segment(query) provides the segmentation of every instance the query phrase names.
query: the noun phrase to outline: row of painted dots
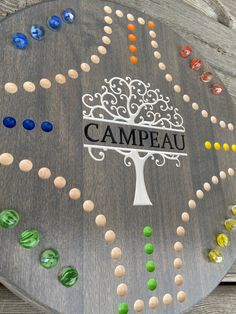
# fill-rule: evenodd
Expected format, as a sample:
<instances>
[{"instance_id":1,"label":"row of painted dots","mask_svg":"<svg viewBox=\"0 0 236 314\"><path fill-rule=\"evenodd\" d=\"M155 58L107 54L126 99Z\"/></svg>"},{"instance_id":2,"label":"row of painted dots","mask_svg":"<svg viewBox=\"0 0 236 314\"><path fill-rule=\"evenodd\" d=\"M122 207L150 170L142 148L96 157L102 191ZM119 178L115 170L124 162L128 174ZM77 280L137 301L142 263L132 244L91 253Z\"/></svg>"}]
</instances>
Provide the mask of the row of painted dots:
<instances>
[{"instance_id":1,"label":"row of painted dots","mask_svg":"<svg viewBox=\"0 0 236 314\"><path fill-rule=\"evenodd\" d=\"M15 127L16 127L17 123L15 118L10 116L3 118L3 124L6 128L10 128L11 129ZM23 128L29 131L33 130L34 129L36 125L35 121L34 121L30 119L25 119L22 123ZM51 122L47 121L43 121L42 123L41 121L41 128L44 132L48 133L52 131L53 129L53 125Z\"/></svg>"},{"instance_id":2,"label":"row of painted dots","mask_svg":"<svg viewBox=\"0 0 236 314\"><path fill-rule=\"evenodd\" d=\"M230 131L234 131L234 126L232 123L228 123L228 126L225 121L221 120L220 122L219 120L219 126L224 129L225 129L227 126ZM149 33L149 34L152 40L151 41L151 45L154 49L158 48L158 44L156 40L153 39L156 37L156 33L153 31ZM180 85L176 84L175 84L173 88L176 93L181 93L182 89ZM165 76L166 81L171 82L173 81L173 77L170 73L166 73ZM199 109L199 104L193 101L192 105L192 109L196 111L200 110ZM187 103L189 103L191 99L189 95L185 94L183 96L183 101ZM203 118L209 118L209 114L205 109L201 111L201 114ZM210 120L212 124L218 124L218 119L214 116L210 116ZM161 55L159 51L155 50L154 53L154 57L159 60L161 59ZM159 62L158 67L159 65L160 70L164 71L166 70L166 66L163 62Z\"/></svg>"},{"instance_id":3,"label":"row of painted dots","mask_svg":"<svg viewBox=\"0 0 236 314\"><path fill-rule=\"evenodd\" d=\"M14 161L14 157L9 153L4 153L0 155L0 165L5 166L10 166ZM33 168L33 162L27 159L25 159L19 162L19 169L23 172L27 173L31 171ZM43 180L48 180L51 176L51 170L48 168L44 167L40 169L39 168L38 174L39 178ZM66 182L67 183L65 178L61 176L59 176L54 179L54 186L58 189L62 189L66 186ZM71 200L76 200L80 199L81 195L81 194L80 190L76 188L72 188L69 192L69 196Z\"/></svg>"},{"instance_id":4,"label":"row of painted dots","mask_svg":"<svg viewBox=\"0 0 236 314\"><path fill-rule=\"evenodd\" d=\"M223 262L224 258L223 254L221 250L222 248L226 248L230 246L230 235L226 234L226 232L222 232L222 233L217 234L216 238L216 242L219 248L214 249L209 251L208 257L211 262L216 264L221 263ZM235 215L234 216L234 220L232 217L226 219L224 225L226 230L231 233L236 231L236 218L235 220L236 212L236 205L232 205L234 206L230 206L230 208L231 214Z\"/></svg>"},{"instance_id":5,"label":"row of painted dots","mask_svg":"<svg viewBox=\"0 0 236 314\"><path fill-rule=\"evenodd\" d=\"M35 229L31 228L25 230L20 233L19 242L21 246L26 249L32 249L36 248L39 244L41 239L40 233ZM68 266L59 271L58 278L59 282L67 288L71 287L75 285L79 278L79 273L74 267ZM17 226L20 220L20 215L16 210L12 209L4 209L0 214L0 226L5 229L11 229ZM52 248L48 248L41 253L39 259L40 265L46 269L51 269L57 266L60 258L58 251Z\"/></svg>"},{"instance_id":6,"label":"row of painted dots","mask_svg":"<svg viewBox=\"0 0 236 314\"><path fill-rule=\"evenodd\" d=\"M7 82L4 86L5 91L10 94L14 94L18 92L18 85L12 82ZM31 93L35 92L36 88L36 84L30 81L25 81L23 84L23 88L26 92ZM44 78L40 79L39 84L43 89L50 89L52 86L52 81L47 78ZM60 73L55 75L55 81L60 85L64 85L67 81L67 77L63 74ZM69 78L74 80L78 79L79 75L78 71L75 69L70 69L69 68L68 73ZM80 67L82 71L87 73L91 70L91 66L87 63L81 63ZM90 59L93 64L99 64L100 62L100 57L96 54L92 54L94 55L91 55ZM97 47L97 50L100 55L105 55L107 54L107 50L105 46L101 45ZM109 37L107 36L103 36L102 38L102 42L106 45L110 45L111 41ZM104 30L106 34L111 34L112 30L110 26L106 26L105 25ZM106 23L110 25L113 21L112 20L108 15L104 19Z\"/></svg>"},{"instance_id":7,"label":"row of painted dots","mask_svg":"<svg viewBox=\"0 0 236 314\"><path fill-rule=\"evenodd\" d=\"M204 145L207 150L211 150L213 148L218 151L222 149L225 151L228 151L233 150L231 151L236 152L236 144L231 145L231 147L228 143L224 143L222 146L219 142L215 142L213 145L210 141L206 141L204 144Z\"/></svg>"}]
</instances>

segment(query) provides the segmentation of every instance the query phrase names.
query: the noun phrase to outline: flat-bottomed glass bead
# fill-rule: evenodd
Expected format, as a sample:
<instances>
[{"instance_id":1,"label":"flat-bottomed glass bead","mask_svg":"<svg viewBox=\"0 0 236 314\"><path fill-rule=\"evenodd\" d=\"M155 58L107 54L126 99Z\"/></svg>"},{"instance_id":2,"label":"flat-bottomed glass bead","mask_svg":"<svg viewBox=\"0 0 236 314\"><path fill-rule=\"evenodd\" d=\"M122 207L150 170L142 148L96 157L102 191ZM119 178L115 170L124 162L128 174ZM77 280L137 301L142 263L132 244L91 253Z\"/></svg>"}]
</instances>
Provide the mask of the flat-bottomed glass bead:
<instances>
[{"instance_id":1,"label":"flat-bottomed glass bead","mask_svg":"<svg viewBox=\"0 0 236 314\"><path fill-rule=\"evenodd\" d=\"M150 255L154 252L154 248L155 249L153 244L152 243L148 243L144 246L144 250L146 254Z\"/></svg>"},{"instance_id":2,"label":"flat-bottomed glass bead","mask_svg":"<svg viewBox=\"0 0 236 314\"><path fill-rule=\"evenodd\" d=\"M68 8L64 10L63 10L61 14L62 18L65 23L71 24L75 21L76 15L75 11L73 9L69 8Z\"/></svg>"},{"instance_id":3,"label":"flat-bottomed glass bead","mask_svg":"<svg viewBox=\"0 0 236 314\"><path fill-rule=\"evenodd\" d=\"M120 304L119 305L118 310L118 314L128 314L129 308L127 303L122 303Z\"/></svg>"},{"instance_id":4,"label":"flat-bottomed glass bead","mask_svg":"<svg viewBox=\"0 0 236 314\"><path fill-rule=\"evenodd\" d=\"M40 258L40 262L41 266L47 269L50 269L56 266L57 266L59 259L59 254L57 250L53 249L47 249L41 253Z\"/></svg>"},{"instance_id":5,"label":"flat-bottomed glass bead","mask_svg":"<svg viewBox=\"0 0 236 314\"><path fill-rule=\"evenodd\" d=\"M8 116L10 117L5 117L3 120L3 125L8 128L14 128L16 126L16 122L15 118Z\"/></svg>"},{"instance_id":6,"label":"flat-bottomed glass bead","mask_svg":"<svg viewBox=\"0 0 236 314\"><path fill-rule=\"evenodd\" d=\"M213 78L213 74L210 72L205 72L201 75L201 79L203 82L207 82L206 83L211 81Z\"/></svg>"},{"instance_id":7,"label":"flat-bottomed glass bead","mask_svg":"<svg viewBox=\"0 0 236 314\"><path fill-rule=\"evenodd\" d=\"M76 283L78 281L79 277L78 271L73 267L66 267L62 269L58 276L59 282L64 286L68 288L73 287Z\"/></svg>"},{"instance_id":8,"label":"flat-bottomed glass bead","mask_svg":"<svg viewBox=\"0 0 236 314\"><path fill-rule=\"evenodd\" d=\"M155 270L155 265L154 261L151 260L146 263L146 268L148 272L154 272Z\"/></svg>"},{"instance_id":9,"label":"flat-bottomed glass bead","mask_svg":"<svg viewBox=\"0 0 236 314\"><path fill-rule=\"evenodd\" d=\"M41 123L41 127L43 131L48 133L52 131L53 130L53 126L51 122L47 121L45 121Z\"/></svg>"},{"instance_id":10,"label":"flat-bottomed glass bead","mask_svg":"<svg viewBox=\"0 0 236 314\"><path fill-rule=\"evenodd\" d=\"M18 223L20 219L19 215L15 210L11 209L6 209L0 213L0 226L4 228L14 228Z\"/></svg>"},{"instance_id":11,"label":"flat-bottomed glass bead","mask_svg":"<svg viewBox=\"0 0 236 314\"><path fill-rule=\"evenodd\" d=\"M225 221L225 228L229 231L234 231L232 232L236 231L236 220L234 219L228 219L226 220Z\"/></svg>"},{"instance_id":12,"label":"flat-bottomed glass bead","mask_svg":"<svg viewBox=\"0 0 236 314\"><path fill-rule=\"evenodd\" d=\"M187 45L186 45L182 47L180 51L180 54L182 58L187 58L191 55L192 51L191 47Z\"/></svg>"},{"instance_id":13,"label":"flat-bottomed glass bead","mask_svg":"<svg viewBox=\"0 0 236 314\"><path fill-rule=\"evenodd\" d=\"M155 290L157 286L157 282L156 279L152 278L150 279L149 279L147 284L148 288L150 291L154 291Z\"/></svg>"},{"instance_id":14,"label":"flat-bottomed glass bead","mask_svg":"<svg viewBox=\"0 0 236 314\"><path fill-rule=\"evenodd\" d=\"M212 86L211 89L212 93L215 95L219 95L223 93L224 91L224 86L221 84L216 84Z\"/></svg>"},{"instance_id":15,"label":"flat-bottomed glass bead","mask_svg":"<svg viewBox=\"0 0 236 314\"><path fill-rule=\"evenodd\" d=\"M146 237L151 237L153 233L153 229L149 226L145 226L147 227L144 227L143 231L143 235Z\"/></svg>"},{"instance_id":16,"label":"flat-bottomed glass bead","mask_svg":"<svg viewBox=\"0 0 236 314\"><path fill-rule=\"evenodd\" d=\"M220 250L218 249L214 249L216 250L212 250L210 251L208 257L209 255L209 260L213 263L219 263L223 262L223 256Z\"/></svg>"},{"instance_id":17,"label":"flat-bottomed glass bead","mask_svg":"<svg viewBox=\"0 0 236 314\"><path fill-rule=\"evenodd\" d=\"M216 240L218 245L223 248L224 247L230 246L229 245L229 238L226 234L220 233L222 234L218 234L216 238Z\"/></svg>"},{"instance_id":18,"label":"flat-bottomed glass bead","mask_svg":"<svg viewBox=\"0 0 236 314\"><path fill-rule=\"evenodd\" d=\"M21 49L26 49L29 43L28 39L26 35L22 33L17 33L13 35L12 39L12 43L16 48Z\"/></svg>"},{"instance_id":19,"label":"flat-bottomed glass bead","mask_svg":"<svg viewBox=\"0 0 236 314\"><path fill-rule=\"evenodd\" d=\"M38 40L42 40L44 38L45 34L45 30L43 26L37 25L32 25L30 32L31 35L33 39Z\"/></svg>"},{"instance_id":20,"label":"flat-bottomed glass bead","mask_svg":"<svg viewBox=\"0 0 236 314\"><path fill-rule=\"evenodd\" d=\"M30 249L34 248L38 245L40 241L40 237L39 232L35 229L28 229L24 231L23 231L20 236L20 245L25 248Z\"/></svg>"},{"instance_id":21,"label":"flat-bottomed glass bead","mask_svg":"<svg viewBox=\"0 0 236 314\"><path fill-rule=\"evenodd\" d=\"M60 17L55 15L50 17L49 18L47 23L49 28L54 31L58 31L62 26L62 21Z\"/></svg>"},{"instance_id":22,"label":"flat-bottomed glass bead","mask_svg":"<svg viewBox=\"0 0 236 314\"><path fill-rule=\"evenodd\" d=\"M24 120L22 124L25 129L30 131L34 129L35 127L35 123L34 121L30 119L25 119L27 120Z\"/></svg>"},{"instance_id":23,"label":"flat-bottomed glass bead","mask_svg":"<svg viewBox=\"0 0 236 314\"><path fill-rule=\"evenodd\" d=\"M202 66L202 62L201 60L197 58L193 58L191 61L190 66L192 70L199 70Z\"/></svg>"}]
</instances>

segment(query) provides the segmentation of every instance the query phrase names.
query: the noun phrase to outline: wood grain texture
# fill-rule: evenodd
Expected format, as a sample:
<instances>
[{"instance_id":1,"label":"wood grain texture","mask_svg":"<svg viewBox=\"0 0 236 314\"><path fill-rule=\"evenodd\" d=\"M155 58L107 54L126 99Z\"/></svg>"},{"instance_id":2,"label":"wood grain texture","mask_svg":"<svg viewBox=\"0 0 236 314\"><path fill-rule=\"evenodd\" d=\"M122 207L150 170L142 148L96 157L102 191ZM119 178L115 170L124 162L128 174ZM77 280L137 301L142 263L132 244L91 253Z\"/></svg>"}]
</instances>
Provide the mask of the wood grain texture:
<instances>
[{"instance_id":1,"label":"wood grain texture","mask_svg":"<svg viewBox=\"0 0 236 314\"><path fill-rule=\"evenodd\" d=\"M174 22L174 12L169 19L169 24L172 25L177 26L179 32L187 38L191 40L196 44L200 42L199 49L203 50L207 47L208 53L202 52L212 65L217 71L230 90L230 93L235 97L235 73L233 72L232 65L235 61L235 57L231 51L229 51L230 45L226 38L225 40L228 51L223 50L225 46L224 40L218 47L219 40L223 40L223 33L217 34L217 38L213 41L212 39L209 46L209 38L206 34L200 36L200 30L197 30L197 24L194 23L189 25L185 22L180 24L181 9L188 13L186 18L190 21L193 16L197 19L198 23L202 20L202 13L198 13L196 10L189 9L189 2L187 7L183 3L179 4L172 1L166 1L167 5L177 5L177 21ZM220 287L215 295L211 296L205 303L194 309L191 313L202 313L202 311L209 311L209 313L216 313L213 311L218 311L220 313L233 313L231 312L226 312L231 309L225 306L221 308L218 300L219 296L225 297L223 290L224 288ZM18 8L23 7L30 4L30 1L17 1L9 3L6 1L2 1L2 8L3 12L12 12ZM167 11L164 12L161 3L153 3L149 5L148 2L142 5L151 7L146 10L151 10L163 19L167 18ZM216 11L214 6L211 12L215 11L215 15L212 14L211 25L209 32L213 32L213 28L219 25ZM233 290L227 287L227 292L228 300L232 300ZM42 313L32 309L28 310L26 306L24 313ZM213 62L214 57L210 56L210 52L217 55L218 61L222 62L222 65L215 60ZM3 308L4 313L12 313L10 308L5 309ZM141 8L141 4L133 4L136 8ZM204 17L203 20L209 22L209 17ZM231 54L231 60L228 59L228 54ZM230 36L235 36L235 34L231 32ZM229 71L229 62L232 68ZM217 301L217 307L213 306ZM21 313L19 307L17 313ZM192 4L197 8L193 1ZM230 28L233 25L229 23ZM160 12L160 7L163 11ZM200 27L206 27L205 25ZM214 29L215 35L216 37L216 33Z\"/></svg>"}]
</instances>

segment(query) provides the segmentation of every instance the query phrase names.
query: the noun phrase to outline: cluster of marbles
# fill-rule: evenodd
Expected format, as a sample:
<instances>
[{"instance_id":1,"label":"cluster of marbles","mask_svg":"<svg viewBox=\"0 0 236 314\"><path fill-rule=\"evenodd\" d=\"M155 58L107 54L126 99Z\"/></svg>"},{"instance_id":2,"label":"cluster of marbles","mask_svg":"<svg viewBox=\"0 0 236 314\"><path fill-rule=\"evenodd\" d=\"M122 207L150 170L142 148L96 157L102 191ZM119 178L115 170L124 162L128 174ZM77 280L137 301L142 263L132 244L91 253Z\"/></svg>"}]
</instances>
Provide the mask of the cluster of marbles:
<instances>
[{"instance_id":1,"label":"cluster of marbles","mask_svg":"<svg viewBox=\"0 0 236 314\"><path fill-rule=\"evenodd\" d=\"M76 18L76 14L74 10L70 8L65 8L61 13L61 17L56 15L50 16L47 21L47 25L49 29L54 31L58 31L62 28L63 21L68 24L72 24L75 20ZM18 32L12 36L12 44L18 49L26 49L29 45L29 40L27 36L23 33ZM32 38L38 41L42 40L45 36L45 28L44 26L35 24L36 25L32 25L29 32Z\"/></svg>"}]
</instances>

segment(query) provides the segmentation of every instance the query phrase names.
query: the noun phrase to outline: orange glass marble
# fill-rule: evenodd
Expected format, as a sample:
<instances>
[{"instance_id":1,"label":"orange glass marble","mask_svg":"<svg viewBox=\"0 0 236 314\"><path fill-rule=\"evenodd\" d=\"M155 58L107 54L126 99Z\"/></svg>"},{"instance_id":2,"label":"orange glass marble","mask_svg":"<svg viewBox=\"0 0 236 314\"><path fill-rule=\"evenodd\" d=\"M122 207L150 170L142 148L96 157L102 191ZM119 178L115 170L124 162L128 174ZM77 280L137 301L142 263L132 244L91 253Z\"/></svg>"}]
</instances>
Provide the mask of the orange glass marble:
<instances>
[{"instance_id":1,"label":"orange glass marble","mask_svg":"<svg viewBox=\"0 0 236 314\"><path fill-rule=\"evenodd\" d=\"M133 64L137 64L138 62L138 58L135 56L131 56L130 58L130 62Z\"/></svg>"},{"instance_id":2,"label":"orange glass marble","mask_svg":"<svg viewBox=\"0 0 236 314\"><path fill-rule=\"evenodd\" d=\"M131 42L135 42L137 40L135 35L131 34L130 35L129 33L128 38Z\"/></svg>"},{"instance_id":3,"label":"orange glass marble","mask_svg":"<svg viewBox=\"0 0 236 314\"><path fill-rule=\"evenodd\" d=\"M154 21L149 21L148 23L148 27L152 29L155 28L156 25Z\"/></svg>"},{"instance_id":4,"label":"orange glass marble","mask_svg":"<svg viewBox=\"0 0 236 314\"><path fill-rule=\"evenodd\" d=\"M135 51L136 53L138 49L137 48L135 45L130 45L129 48L130 51L134 53Z\"/></svg>"},{"instance_id":5,"label":"orange glass marble","mask_svg":"<svg viewBox=\"0 0 236 314\"><path fill-rule=\"evenodd\" d=\"M128 24L127 28L129 29L127 30L134 32L136 30L136 26L135 25L130 23L131 24Z\"/></svg>"}]
</instances>

